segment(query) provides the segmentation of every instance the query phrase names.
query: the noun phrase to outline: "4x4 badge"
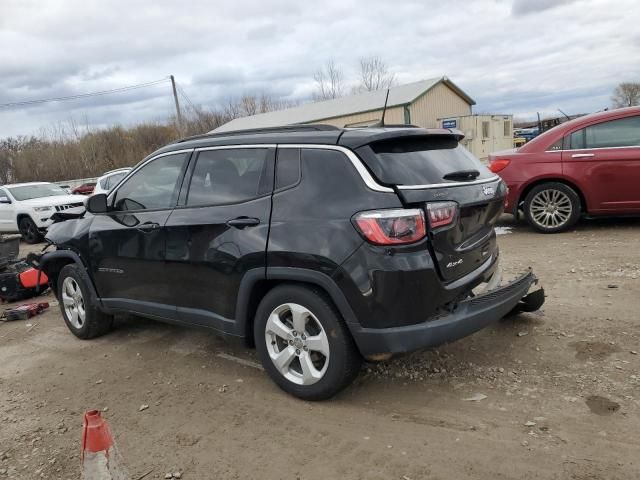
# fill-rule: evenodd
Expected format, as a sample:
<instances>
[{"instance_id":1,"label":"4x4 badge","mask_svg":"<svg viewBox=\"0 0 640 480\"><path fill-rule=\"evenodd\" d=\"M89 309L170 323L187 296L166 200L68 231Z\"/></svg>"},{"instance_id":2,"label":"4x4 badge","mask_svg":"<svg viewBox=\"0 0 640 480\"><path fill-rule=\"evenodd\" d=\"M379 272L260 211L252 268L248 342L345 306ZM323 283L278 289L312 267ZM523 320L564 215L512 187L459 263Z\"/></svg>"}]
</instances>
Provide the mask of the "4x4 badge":
<instances>
[{"instance_id":1,"label":"4x4 badge","mask_svg":"<svg viewBox=\"0 0 640 480\"><path fill-rule=\"evenodd\" d=\"M488 196L493 195L494 195L495 191L493 187L489 186L483 186L482 189L483 193Z\"/></svg>"}]
</instances>

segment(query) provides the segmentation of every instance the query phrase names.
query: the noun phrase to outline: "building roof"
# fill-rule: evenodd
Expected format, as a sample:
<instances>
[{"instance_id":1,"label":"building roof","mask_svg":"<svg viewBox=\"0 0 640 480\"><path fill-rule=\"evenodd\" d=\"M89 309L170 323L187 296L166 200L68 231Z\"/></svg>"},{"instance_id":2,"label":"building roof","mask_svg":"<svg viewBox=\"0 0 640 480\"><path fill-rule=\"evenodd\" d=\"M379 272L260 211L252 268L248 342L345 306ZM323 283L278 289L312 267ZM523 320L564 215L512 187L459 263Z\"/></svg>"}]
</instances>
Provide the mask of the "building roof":
<instances>
[{"instance_id":1,"label":"building roof","mask_svg":"<svg viewBox=\"0 0 640 480\"><path fill-rule=\"evenodd\" d=\"M215 132L233 131L247 129L262 128L311 122L383 109L387 90L378 90L325 101L307 103L296 107L244 117L233 120L217 128ZM446 77L443 76L407 84L391 87L389 91L389 96L387 107L406 106L437 85L443 83L470 104L474 105L475 101Z\"/></svg>"}]
</instances>

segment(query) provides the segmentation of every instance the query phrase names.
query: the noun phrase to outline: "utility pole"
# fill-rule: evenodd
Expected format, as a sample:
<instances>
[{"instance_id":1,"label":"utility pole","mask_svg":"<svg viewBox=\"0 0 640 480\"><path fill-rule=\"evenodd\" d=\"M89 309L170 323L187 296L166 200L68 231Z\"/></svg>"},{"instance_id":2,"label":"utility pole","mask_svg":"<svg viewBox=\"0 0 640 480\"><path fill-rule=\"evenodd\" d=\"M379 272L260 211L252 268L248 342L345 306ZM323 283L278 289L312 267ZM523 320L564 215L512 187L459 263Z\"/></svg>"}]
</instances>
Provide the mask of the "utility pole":
<instances>
[{"instance_id":1,"label":"utility pole","mask_svg":"<svg viewBox=\"0 0 640 480\"><path fill-rule=\"evenodd\" d=\"M175 80L173 75L170 75L170 81L171 79L173 93L175 104L177 119L178 128L181 133L182 131L182 118L176 87Z\"/></svg>"}]
</instances>

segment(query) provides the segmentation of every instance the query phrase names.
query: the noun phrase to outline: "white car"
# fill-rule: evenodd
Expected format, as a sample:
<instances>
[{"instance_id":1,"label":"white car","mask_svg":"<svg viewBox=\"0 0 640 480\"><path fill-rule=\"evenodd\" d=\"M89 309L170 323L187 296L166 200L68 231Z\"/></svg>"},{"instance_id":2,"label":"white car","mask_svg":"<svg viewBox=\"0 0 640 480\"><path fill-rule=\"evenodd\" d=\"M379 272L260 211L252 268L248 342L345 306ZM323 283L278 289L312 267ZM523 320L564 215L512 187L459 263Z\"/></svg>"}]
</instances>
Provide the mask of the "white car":
<instances>
[{"instance_id":1,"label":"white car","mask_svg":"<svg viewBox=\"0 0 640 480\"><path fill-rule=\"evenodd\" d=\"M37 243L42 240L43 234L53 222L51 217L55 212L76 213L82 213L86 210L83 199L77 195L71 195L62 188L55 184L43 182L24 183L4 185L0 187L0 233L7 233L19 232L27 243Z\"/></svg>"},{"instance_id":2,"label":"white car","mask_svg":"<svg viewBox=\"0 0 640 480\"><path fill-rule=\"evenodd\" d=\"M93 194L102 193L107 193L129 173L133 169L126 167L106 172L105 174L98 179L95 187L94 188Z\"/></svg>"}]
</instances>

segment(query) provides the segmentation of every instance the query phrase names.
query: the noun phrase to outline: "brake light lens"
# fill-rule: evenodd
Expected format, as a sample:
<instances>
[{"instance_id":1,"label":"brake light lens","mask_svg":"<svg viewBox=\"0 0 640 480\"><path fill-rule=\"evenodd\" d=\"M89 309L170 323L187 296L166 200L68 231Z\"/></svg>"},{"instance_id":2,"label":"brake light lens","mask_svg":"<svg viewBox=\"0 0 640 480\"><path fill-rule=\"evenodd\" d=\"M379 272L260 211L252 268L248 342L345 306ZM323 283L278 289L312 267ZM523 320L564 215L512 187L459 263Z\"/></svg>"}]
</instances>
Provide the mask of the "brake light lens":
<instances>
[{"instance_id":1,"label":"brake light lens","mask_svg":"<svg viewBox=\"0 0 640 480\"><path fill-rule=\"evenodd\" d=\"M426 233L426 228L424 214L421 209L394 209L392 210L379 210L362 212L355 215L353 220L357 228L364 238L371 243L377 245L399 245L413 243L418 241L425 237Z\"/></svg>"},{"instance_id":2,"label":"brake light lens","mask_svg":"<svg viewBox=\"0 0 640 480\"><path fill-rule=\"evenodd\" d=\"M427 204L427 208L429 223L430 227L434 229L452 224L456 217L458 209L457 203L453 202L431 202Z\"/></svg>"},{"instance_id":3,"label":"brake light lens","mask_svg":"<svg viewBox=\"0 0 640 480\"><path fill-rule=\"evenodd\" d=\"M491 161L489 165L489 168L493 173L497 173L501 171L509 165L511 161L510 159L496 159Z\"/></svg>"}]
</instances>

